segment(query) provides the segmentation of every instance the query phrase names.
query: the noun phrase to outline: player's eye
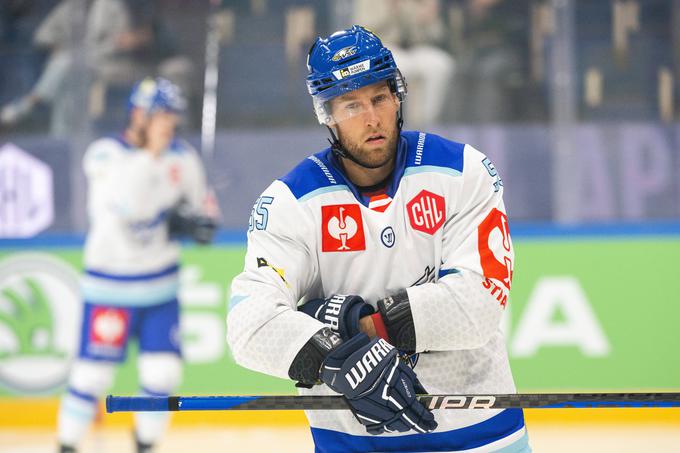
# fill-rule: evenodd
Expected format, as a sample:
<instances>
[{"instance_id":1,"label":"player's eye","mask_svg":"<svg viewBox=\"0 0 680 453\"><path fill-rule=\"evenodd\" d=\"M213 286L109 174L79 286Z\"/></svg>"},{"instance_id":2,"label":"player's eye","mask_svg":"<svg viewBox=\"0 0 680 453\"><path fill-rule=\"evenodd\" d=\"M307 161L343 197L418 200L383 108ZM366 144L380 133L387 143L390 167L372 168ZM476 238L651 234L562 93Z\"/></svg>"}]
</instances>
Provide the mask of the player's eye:
<instances>
[{"instance_id":1,"label":"player's eye","mask_svg":"<svg viewBox=\"0 0 680 453\"><path fill-rule=\"evenodd\" d=\"M377 106L386 103L387 99L387 95L385 94L379 94L373 98L373 104Z\"/></svg>"},{"instance_id":2,"label":"player's eye","mask_svg":"<svg viewBox=\"0 0 680 453\"><path fill-rule=\"evenodd\" d=\"M375 108L381 108L385 107L389 105L391 100L391 96L386 93L382 93L377 95L372 99L372 102Z\"/></svg>"}]
</instances>

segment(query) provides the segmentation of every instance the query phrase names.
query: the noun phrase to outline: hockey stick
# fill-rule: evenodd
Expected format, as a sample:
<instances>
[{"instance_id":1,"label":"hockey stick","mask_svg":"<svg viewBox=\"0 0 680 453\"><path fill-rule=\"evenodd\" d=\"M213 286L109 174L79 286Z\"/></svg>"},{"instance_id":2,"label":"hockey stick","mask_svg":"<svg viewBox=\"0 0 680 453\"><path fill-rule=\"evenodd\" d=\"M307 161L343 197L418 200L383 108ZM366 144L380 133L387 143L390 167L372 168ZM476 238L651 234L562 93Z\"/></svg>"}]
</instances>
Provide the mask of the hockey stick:
<instances>
[{"instance_id":1,"label":"hockey stick","mask_svg":"<svg viewBox=\"0 0 680 453\"><path fill-rule=\"evenodd\" d=\"M419 395L417 399L430 409L494 409L517 408L584 408L629 407L641 408L654 407L680 407L680 393L556 393L552 394L506 394L484 395ZM186 411L209 410L336 410L349 409L343 396L304 396L282 395L260 396L180 396L158 397L126 397L109 395L106 399L106 409L108 413L135 411Z\"/></svg>"},{"instance_id":2,"label":"hockey stick","mask_svg":"<svg viewBox=\"0 0 680 453\"><path fill-rule=\"evenodd\" d=\"M208 18L206 38L205 57L204 89L201 122L201 152L207 164L211 163L214 156L215 148L215 142L217 99L217 91L219 76L220 29L217 23L217 14L220 8L221 0L210 0L211 9Z\"/></svg>"}]
</instances>

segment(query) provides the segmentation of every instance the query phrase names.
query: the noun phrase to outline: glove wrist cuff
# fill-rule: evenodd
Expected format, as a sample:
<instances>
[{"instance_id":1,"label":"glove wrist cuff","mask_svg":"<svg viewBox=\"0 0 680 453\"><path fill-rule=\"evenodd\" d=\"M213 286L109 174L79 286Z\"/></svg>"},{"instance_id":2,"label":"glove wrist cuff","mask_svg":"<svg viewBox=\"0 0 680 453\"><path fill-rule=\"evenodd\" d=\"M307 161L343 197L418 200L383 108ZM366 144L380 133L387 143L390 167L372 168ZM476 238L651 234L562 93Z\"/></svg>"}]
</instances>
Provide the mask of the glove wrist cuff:
<instances>
[{"instance_id":1,"label":"glove wrist cuff","mask_svg":"<svg viewBox=\"0 0 680 453\"><path fill-rule=\"evenodd\" d=\"M320 371L323 363L326 357L335 347L339 346L342 342L341 338L329 328L324 327L312 336L300 350L291 364L288 373L290 378L297 381L303 387L310 387L320 383Z\"/></svg>"},{"instance_id":2,"label":"glove wrist cuff","mask_svg":"<svg viewBox=\"0 0 680 453\"><path fill-rule=\"evenodd\" d=\"M416 344L416 339L414 323L407 291L403 290L398 293L380 300L377 303L379 312L381 316L391 343L400 350L411 353L415 352Z\"/></svg>"}]
</instances>

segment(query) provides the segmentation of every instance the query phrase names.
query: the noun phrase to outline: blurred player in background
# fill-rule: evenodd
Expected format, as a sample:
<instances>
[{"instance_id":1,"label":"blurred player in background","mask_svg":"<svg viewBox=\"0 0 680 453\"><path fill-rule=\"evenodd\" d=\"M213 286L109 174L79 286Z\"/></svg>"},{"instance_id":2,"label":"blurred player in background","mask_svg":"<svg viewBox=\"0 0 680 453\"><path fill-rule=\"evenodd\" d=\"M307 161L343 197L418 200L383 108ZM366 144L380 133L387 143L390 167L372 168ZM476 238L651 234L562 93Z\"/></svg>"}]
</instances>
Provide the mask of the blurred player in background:
<instances>
[{"instance_id":1,"label":"blurred player in background","mask_svg":"<svg viewBox=\"0 0 680 453\"><path fill-rule=\"evenodd\" d=\"M248 247L244 270L232 283L227 338L236 361L245 367L298 382L302 394L343 394L353 411L308 411L316 452L429 451L530 452L522 410L442 410L432 413L418 402L415 394L487 394L516 392L500 325L510 288L514 256L503 200L503 183L488 158L472 147L423 132L402 131L401 103L406 95L406 85L390 53L376 35L358 25L316 41L309 52L307 82L319 122L329 128L332 146L300 162L289 174L271 184L255 203L249 224Z\"/></svg>"},{"instance_id":2,"label":"blurred player in background","mask_svg":"<svg viewBox=\"0 0 680 453\"><path fill-rule=\"evenodd\" d=\"M74 451L97 411L97 399L112 386L115 368L125 360L129 339L136 336L139 346L138 368L141 391L148 395L169 395L180 384L182 367L179 340L179 305L177 300L180 246L178 239L188 237L199 243L210 243L215 229L216 205L206 186L206 180L199 156L189 144L176 138L174 133L186 103L177 87L165 79L146 78L134 87L129 99L129 124L121 136L99 139L90 146L84 158L84 167L89 187L88 210L91 224L85 244L83 288L84 305L79 355L72 368L67 392L62 401L59 416L58 438L61 452ZM150 451L165 429L168 419L167 414L139 413L135 417L137 452Z\"/></svg>"}]
</instances>

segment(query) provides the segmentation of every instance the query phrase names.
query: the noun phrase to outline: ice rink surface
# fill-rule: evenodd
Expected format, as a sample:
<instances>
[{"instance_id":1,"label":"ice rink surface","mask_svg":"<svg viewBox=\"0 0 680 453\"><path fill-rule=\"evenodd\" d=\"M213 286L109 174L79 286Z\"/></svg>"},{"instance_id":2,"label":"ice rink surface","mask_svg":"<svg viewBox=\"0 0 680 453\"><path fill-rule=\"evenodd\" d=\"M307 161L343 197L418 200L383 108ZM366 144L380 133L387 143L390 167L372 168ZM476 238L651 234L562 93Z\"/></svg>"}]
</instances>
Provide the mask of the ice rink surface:
<instances>
[{"instance_id":1,"label":"ice rink surface","mask_svg":"<svg viewBox=\"0 0 680 453\"><path fill-rule=\"evenodd\" d=\"M533 452L541 453L680 453L680 409L648 410L593 410L572 409L556 411L536 410L527 411L527 423ZM266 452L288 453L313 452L313 447L308 429L303 423L283 424L267 427L250 423L226 423L222 426L212 421L208 424L199 423L195 424L174 423L168 434L158 446L157 453ZM39 453L56 451L53 430L28 427L12 428L0 427L0 453ZM125 426L107 426L101 423L89 433L82 446L81 453L118 453L133 452L131 430ZM250 418L245 413L242 419Z\"/></svg>"}]
</instances>

